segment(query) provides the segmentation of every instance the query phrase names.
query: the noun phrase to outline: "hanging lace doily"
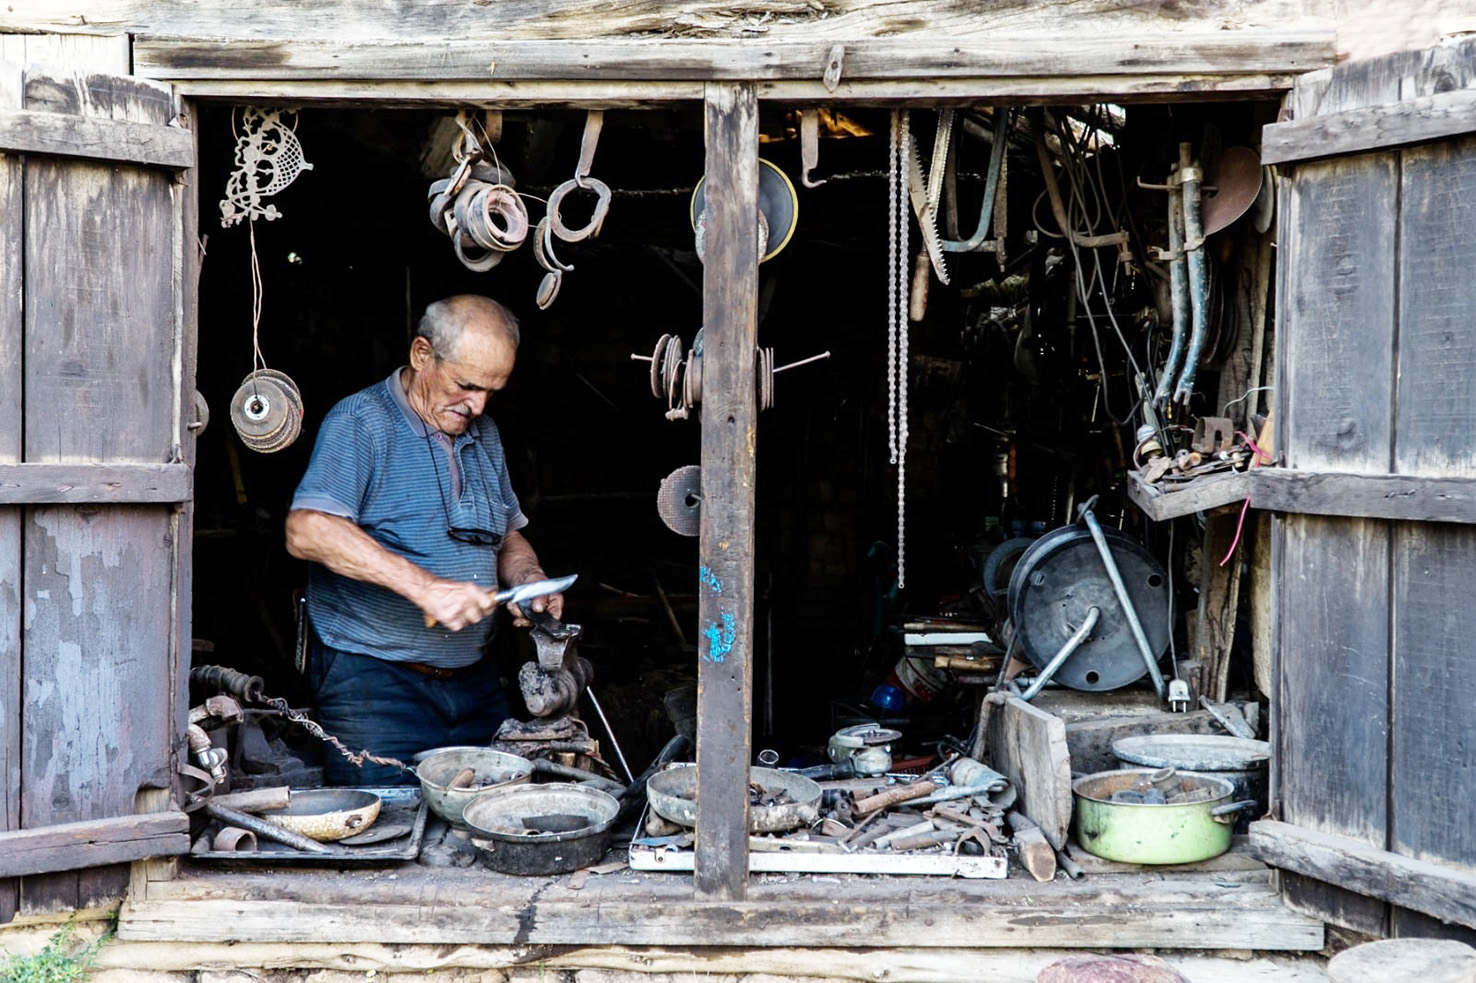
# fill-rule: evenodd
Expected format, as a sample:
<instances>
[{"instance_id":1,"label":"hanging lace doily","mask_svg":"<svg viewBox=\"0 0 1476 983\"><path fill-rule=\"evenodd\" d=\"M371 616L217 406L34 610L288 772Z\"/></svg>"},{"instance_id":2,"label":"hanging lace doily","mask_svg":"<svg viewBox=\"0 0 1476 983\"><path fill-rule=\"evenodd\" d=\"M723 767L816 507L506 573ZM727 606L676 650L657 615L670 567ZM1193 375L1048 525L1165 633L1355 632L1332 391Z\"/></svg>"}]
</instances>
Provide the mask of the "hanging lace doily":
<instances>
[{"instance_id":1,"label":"hanging lace doily","mask_svg":"<svg viewBox=\"0 0 1476 983\"><path fill-rule=\"evenodd\" d=\"M311 170L313 165L305 161L301 146L291 128L282 122L283 115L296 115L292 110L247 107L242 110L235 154L236 169L228 180L225 196L220 203L222 227L230 227L248 218L254 221L258 217L274 220L282 215L273 204L262 205L263 200L285 189L302 171Z\"/></svg>"}]
</instances>

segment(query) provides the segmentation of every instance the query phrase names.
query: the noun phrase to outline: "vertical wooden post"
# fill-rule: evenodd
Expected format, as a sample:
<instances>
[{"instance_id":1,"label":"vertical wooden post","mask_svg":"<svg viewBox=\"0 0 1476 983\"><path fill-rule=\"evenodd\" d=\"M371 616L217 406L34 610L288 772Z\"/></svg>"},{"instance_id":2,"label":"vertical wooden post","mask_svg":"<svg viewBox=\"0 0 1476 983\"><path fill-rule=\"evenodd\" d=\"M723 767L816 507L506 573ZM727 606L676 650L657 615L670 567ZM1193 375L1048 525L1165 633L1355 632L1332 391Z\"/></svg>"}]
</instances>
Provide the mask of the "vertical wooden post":
<instances>
[{"instance_id":1,"label":"vertical wooden post","mask_svg":"<svg viewBox=\"0 0 1476 983\"><path fill-rule=\"evenodd\" d=\"M758 279L758 127L756 90L751 84L708 84L705 97L706 124L704 292L704 390L701 408L702 444L697 727L698 798L695 885L698 896L724 900L741 900L747 887L749 802L748 794L752 707L751 647L754 579L756 406L755 361Z\"/></svg>"}]
</instances>

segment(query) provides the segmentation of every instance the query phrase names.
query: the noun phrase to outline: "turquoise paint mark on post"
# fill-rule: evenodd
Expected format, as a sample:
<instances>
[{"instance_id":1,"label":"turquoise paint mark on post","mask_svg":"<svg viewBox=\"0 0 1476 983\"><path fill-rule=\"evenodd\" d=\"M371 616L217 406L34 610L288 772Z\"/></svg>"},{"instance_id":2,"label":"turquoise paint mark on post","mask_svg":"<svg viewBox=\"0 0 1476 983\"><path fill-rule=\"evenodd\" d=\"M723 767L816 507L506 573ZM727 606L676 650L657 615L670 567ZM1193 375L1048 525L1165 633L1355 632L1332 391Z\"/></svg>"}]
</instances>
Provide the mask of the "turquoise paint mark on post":
<instances>
[{"instance_id":1,"label":"turquoise paint mark on post","mask_svg":"<svg viewBox=\"0 0 1476 983\"><path fill-rule=\"evenodd\" d=\"M723 663L728 653L732 650L736 634L735 627L735 616L728 612L722 612L720 616L722 624L720 628L717 622L712 622L702 630L709 643L705 656L710 662Z\"/></svg>"},{"instance_id":2,"label":"turquoise paint mark on post","mask_svg":"<svg viewBox=\"0 0 1476 983\"><path fill-rule=\"evenodd\" d=\"M699 583L715 594L721 594L723 591L723 585L721 581L710 568L703 566L699 568Z\"/></svg>"}]
</instances>

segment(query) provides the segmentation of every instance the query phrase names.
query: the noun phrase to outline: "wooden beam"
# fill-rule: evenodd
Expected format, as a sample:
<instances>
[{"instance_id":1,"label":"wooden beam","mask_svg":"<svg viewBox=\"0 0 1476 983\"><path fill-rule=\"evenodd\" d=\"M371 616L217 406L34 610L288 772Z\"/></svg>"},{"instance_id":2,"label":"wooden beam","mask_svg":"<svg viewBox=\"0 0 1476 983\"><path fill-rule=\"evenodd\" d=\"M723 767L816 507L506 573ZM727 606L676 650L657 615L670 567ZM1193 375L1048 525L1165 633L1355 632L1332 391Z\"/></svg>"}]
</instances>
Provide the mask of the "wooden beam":
<instances>
[{"instance_id":1,"label":"wooden beam","mask_svg":"<svg viewBox=\"0 0 1476 983\"><path fill-rule=\"evenodd\" d=\"M0 877L62 871L137 860L156 856L185 854L189 849L189 819L184 812L171 811L51 825L39 828L0 832Z\"/></svg>"},{"instance_id":2,"label":"wooden beam","mask_svg":"<svg viewBox=\"0 0 1476 983\"><path fill-rule=\"evenodd\" d=\"M324 41L215 40L141 37L134 42L134 71L142 77L164 79L588 80L732 81L821 80L829 60L831 42L746 40L630 40L490 41L486 40ZM1045 33L958 40L944 36L865 39L845 44L844 79L854 79L1168 74L1227 75L1295 74L1333 63L1335 41L1329 32L1297 30L1239 30L1127 35L1075 36Z\"/></svg>"},{"instance_id":3,"label":"wooden beam","mask_svg":"<svg viewBox=\"0 0 1476 983\"><path fill-rule=\"evenodd\" d=\"M1215 897L1164 905L1106 897L1089 902L1048 899L1042 886L1029 882L1038 892L1029 904L948 900L924 891L897 905L876 903L860 892L785 903L652 901L638 897L608 900L545 897L534 902L429 907L410 903L305 903L288 899L152 901L125 903L120 914L118 936L121 941L337 943L496 945L515 940L522 945L664 945L687 939L711 946L773 947L777 946L956 947L1122 948L1316 950L1323 945L1322 923L1288 912L1272 894L1246 904L1220 886Z\"/></svg>"},{"instance_id":4,"label":"wooden beam","mask_svg":"<svg viewBox=\"0 0 1476 983\"><path fill-rule=\"evenodd\" d=\"M1267 125L1262 130L1262 163L1275 164L1357 153L1459 136L1476 131L1476 90L1460 90L1407 99L1394 103Z\"/></svg>"},{"instance_id":5,"label":"wooden beam","mask_svg":"<svg viewBox=\"0 0 1476 983\"><path fill-rule=\"evenodd\" d=\"M759 100L798 103L886 103L965 106L1003 101L1027 103L1110 100L1121 103L1271 98L1290 90L1294 74L1210 75L1155 74L1002 78L888 79L843 81L833 93L819 79L762 82L757 86ZM341 106L381 103L426 106L633 108L653 103L702 100L703 82L539 80L429 81L210 79L185 79L175 81L182 97L237 102L284 102L296 105Z\"/></svg>"},{"instance_id":6,"label":"wooden beam","mask_svg":"<svg viewBox=\"0 0 1476 983\"><path fill-rule=\"evenodd\" d=\"M194 165L193 137L185 131L169 126L18 109L0 109L0 151L116 161L183 169Z\"/></svg>"},{"instance_id":7,"label":"wooden beam","mask_svg":"<svg viewBox=\"0 0 1476 983\"><path fill-rule=\"evenodd\" d=\"M1345 473L1262 468L1251 473L1250 494L1252 507L1277 512L1433 522L1476 523L1476 479Z\"/></svg>"},{"instance_id":8,"label":"wooden beam","mask_svg":"<svg viewBox=\"0 0 1476 983\"><path fill-rule=\"evenodd\" d=\"M192 500L193 471L187 464L140 464L84 463L64 464L23 463L19 464L0 464L0 505L34 504L131 503L176 503Z\"/></svg>"},{"instance_id":9,"label":"wooden beam","mask_svg":"<svg viewBox=\"0 0 1476 983\"><path fill-rule=\"evenodd\" d=\"M694 882L700 897L738 900L745 897L748 870L749 772L752 708L752 633L754 567L757 405L755 385L758 279L758 103L752 85L713 83L706 90L705 241L703 284L704 396L701 407L702 500L699 547L699 659L697 729L698 799Z\"/></svg>"},{"instance_id":10,"label":"wooden beam","mask_svg":"<svg viewBox=\"0 0 1476 983\"><path fill-rule=\"evenodd\" d=\"M1445 866L1385 851L1350 838L1323 833L1282 822L1265 820L1250 825L1250 853L1268 864L1427 914L1445 921L1476 928L1476 875Z\"/></svg>"}]
</instances>

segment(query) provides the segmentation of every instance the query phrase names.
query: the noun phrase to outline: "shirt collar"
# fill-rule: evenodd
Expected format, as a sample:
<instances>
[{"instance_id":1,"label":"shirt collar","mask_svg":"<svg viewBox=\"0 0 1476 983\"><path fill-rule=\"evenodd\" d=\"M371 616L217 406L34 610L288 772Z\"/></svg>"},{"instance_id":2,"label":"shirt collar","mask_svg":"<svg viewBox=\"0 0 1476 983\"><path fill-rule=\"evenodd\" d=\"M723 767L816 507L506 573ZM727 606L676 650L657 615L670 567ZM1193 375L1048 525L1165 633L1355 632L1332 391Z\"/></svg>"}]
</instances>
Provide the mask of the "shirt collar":
<instances>
[{"instance_id":1,"label":"shirt collar","mask_svg":"<svg viewBox=\"0 0 1476 983\"><path fill-rule=\"evenodd\" d=\"M411 407L401 382L401 373L409 366L402 366L391 373L384 383L392 400L414 433L418 436L424 437L436 434L444 434L440 431L429 428ZM459 443L463 437L470 440L478 440L478 431L477 420L473 420L470 426L452 444Z\"/></svg>"}]
</instances>

